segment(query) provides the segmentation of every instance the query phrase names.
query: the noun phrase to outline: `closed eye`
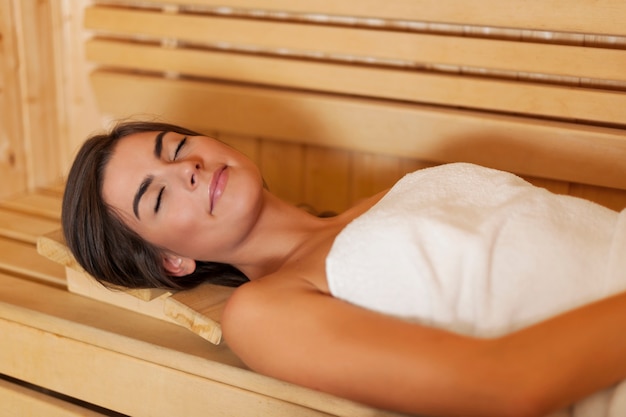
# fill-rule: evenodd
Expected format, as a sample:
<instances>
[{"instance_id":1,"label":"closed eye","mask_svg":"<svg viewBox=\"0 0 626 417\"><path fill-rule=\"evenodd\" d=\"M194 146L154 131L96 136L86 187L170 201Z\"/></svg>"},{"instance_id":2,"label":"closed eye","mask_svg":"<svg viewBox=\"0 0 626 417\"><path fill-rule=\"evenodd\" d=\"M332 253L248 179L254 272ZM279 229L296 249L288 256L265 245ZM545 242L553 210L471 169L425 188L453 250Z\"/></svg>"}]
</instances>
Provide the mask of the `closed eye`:
<instances>
[{"instance_id":1,"label":"closed eye","mask_svg":"<svg viewBox=\"0 0 626 417\"><path fill-rule=\"evenodd\" d=\"M156 202L154 209L154 212L157 213L161 204L163 192L164 192L165 187L162 187L159 192L157 197Z\"/></svg>"},{"instance_id":2,"label":"closed eye","mask_svg":"<svg viewBox=\"0 0 626 417\"><path fill-rule=\"evenodd\" d=\"M177 160L176 159L180 151L184 146L186 144L187 138L188 137L184 137L179 143L175 151L174 155L173 160Z\"/></svg>"}]
</instances>

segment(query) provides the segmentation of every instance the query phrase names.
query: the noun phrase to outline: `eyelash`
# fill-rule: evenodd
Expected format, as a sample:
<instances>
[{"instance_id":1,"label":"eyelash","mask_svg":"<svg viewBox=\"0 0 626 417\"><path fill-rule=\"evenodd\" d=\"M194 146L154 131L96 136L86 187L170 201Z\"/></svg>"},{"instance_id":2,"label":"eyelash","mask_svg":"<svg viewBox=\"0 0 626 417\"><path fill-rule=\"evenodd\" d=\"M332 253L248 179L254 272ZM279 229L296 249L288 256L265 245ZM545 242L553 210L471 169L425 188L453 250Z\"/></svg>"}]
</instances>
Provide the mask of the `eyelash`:
<instances>
[{"instance_id":1,"label":"eyelash","mask_svg":"<svg viewBox=\"0 0 626 417\"><path fill-rule=\"evenodd\" d=\"M185 146L188 137L184 137L179 143L176 148L175 151L173 158L173 161L175 161L181 149ZM165 187L162 187L159 192L154 209L154 212L157 213L160 207Z\"/></svg>"},{"instance_id":2,"label":"eyelash","mask_svg":"<svg viewBox=\"0 0 626 417\"><path fill-rule=\"evenodd\" d=\"M184 146L186 144L187 138L188 137L184 137L179 143L175 151L173 159L175 161L180 151Z\"/></svg>"},{"instance_id":3,"label":"eyelash","mask_svg":"<svg viewBox=\"0 0 626 417\"><path fill-rule=\"evenodd\" d=\"M158 196L157 197L156 204L154 210L155 213L157 213L161 204L162 197L165 187L162 187L159 192Z\"/></svg>"}]
</instances>

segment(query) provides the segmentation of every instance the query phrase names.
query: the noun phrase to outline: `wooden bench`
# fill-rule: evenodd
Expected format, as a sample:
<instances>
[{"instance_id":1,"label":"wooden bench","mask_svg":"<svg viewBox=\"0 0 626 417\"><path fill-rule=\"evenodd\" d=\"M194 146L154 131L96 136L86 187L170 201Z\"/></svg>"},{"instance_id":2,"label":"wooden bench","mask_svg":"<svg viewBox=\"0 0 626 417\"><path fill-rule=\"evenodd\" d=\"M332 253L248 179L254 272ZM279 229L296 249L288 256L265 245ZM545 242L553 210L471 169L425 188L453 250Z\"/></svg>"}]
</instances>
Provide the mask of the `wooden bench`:
<instances>
[{"instance_id":1,"label":"wooden bench","mask_svg":"<svg viewBox=\"0 0 626 417\"><path fill-rule=\"evenodd\" d=\"M250 372L224 344L214 345L179 325L146 314L146 307L139 307L135 313L130 305L115 306L115 296L103 302L67 290L65 266L37 254L36 240L50 243L49 233L59 229L60 195L44 190L0 202L0 332L4 335L0 360L0 399L4 410L15 415L69 416L112 415L155 416L224 414L229 415L341 416L360 415L389 415L343 400L285 383ZM135 298L136 303L148 303Z\"/></svg>"},{"instance_id":2,"label":"wooden bench","mask_svg":"<svg viewBox=\"0 0 626 417\"><path fill-rule=\"evenodd\" d=\"M283 0L192 0L108 1L86 7L84 25L91 37L85 42L86 57L95 68L89 77L93 92L105 120L133 117L173 122L211 134L242 150L258 163L271 190L283 198L324 210L341 211L363 197L386 188L406 172L439 163L463 160L512 171L556 192L585 197L615 209L626 208L626 35L626 3L614 0L563 6L557 1L527 2L522 9L514 1L484 0L477 2L420 0L294 2ZM67 254L58 233L61 186L15 197L0 203L0 329L5 336L0 373L10 377L0 383L0 397L42 416L63 406L78 416L88 405L92 413L139 415L289 415L378 416L393 415L262 376L246 369L224 343L215 346L193 333L199 329L219 329L220 305L228 295L206 288L174 294L141 293L144 300L95 287ZM38 391L15 382L26 382L45 389ZM50 395L50 390L84 402ZM202 335L216 343L216 332Z\"/></svg>"}]
</instances>

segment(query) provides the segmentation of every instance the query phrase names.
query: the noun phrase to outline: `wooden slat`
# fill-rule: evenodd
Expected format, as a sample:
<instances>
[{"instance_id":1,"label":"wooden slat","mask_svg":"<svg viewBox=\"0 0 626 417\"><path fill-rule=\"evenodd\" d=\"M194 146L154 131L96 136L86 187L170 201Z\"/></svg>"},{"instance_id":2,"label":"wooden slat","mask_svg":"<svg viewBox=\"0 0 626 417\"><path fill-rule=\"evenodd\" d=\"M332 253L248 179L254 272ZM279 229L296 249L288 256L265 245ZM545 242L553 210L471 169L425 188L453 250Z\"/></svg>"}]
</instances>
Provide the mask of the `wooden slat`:
<instances>
[{"instance_id":1,"label":"wooden slat","mask_svg":"<svg viewBox=\"0 0 626 417\"><path fill-rule=\"evenodd\" d=\"M60 179L62 174L60 151L65 148L62 144L58 129L61 107L56 88L56 63L63 59L55 59L54 53L62 53L59 49L53 47L53 43L61 34L52 27L53 4L49 2L20 1L14 3L16 24L19 25L17 42L20 64L17 68L20 84L20 107L23 137L19 139L25 152L26 166L28 177L28 189L30 190Z\"/></svg>"},{"instance_id":2,"label":"wooden slat","mask_svg":"<svg viewBox=\"0 0 626 417\"><path fill-rule=\"evenodd\" d=\"M0 236L6 237L22 241L26 243L36 244L38 237L60 228L59 222L45 218L37 217L20 212L12 211L4 209L0 209Z\"/></svg>"},{"instance_id":3,"label":"wooden slat","mask_svg":"<svg viewBox=\"0 0 626 417\"><path fill-rule=\"evenodd\" d=\"M62 266L39 255L34 245L3 238L0 238L0 270L9 272L53 284L59 286L65 287L65 271Z\"/></svg>"},{"instance_id":4,"label":"wooden slat","mask_svg":"<svg viewBox=\"0 0 626 417\"><path fill-rule=\"evenodd\" d=\"M524 2L523 7L516 1L486 0L469 2L465 0L386 0L382 8L379 0L354 0L350 1L320 0L313 2L300 2L289 0L222 0L218 2L211 0L157 0L150 3L187 4L253 9L287 11L299 13L332 14L337 15L392 19L439 22L463 25L477 25L591 33L625 35L626 31L623 20L626 15L626 4L620 0L603 0L591 2L584 1L563 3L559 0L533 0Z\"/></svg>"},{"instance_id":5,"label":"wooden slat","mask_svg":"<svg viewBox=\"0 0 626 417\"><path fill-rule=\"evenodd\" d=\"M467 77L458 77L404 70L397 70L256 57L248 57L229 54L209 53L190 50L163 49L147 46L142 47L128 44L98 43L92 45L103 54L96 54L101 63L112 64L118 63L120 67L182 72L188 74L266 84L427 103L512 113L518 113L576 120L587 120L617 124L626 123L626 92L597 90ZM622 53L626 59L626 51Z\"/></svg>"},{"instance_id":6,"label":"wooden slat","mask_svg":"<svg viewBox=\"0 0 626 417\"><path fill-rule=\"evenodd\" d=\"M59 182L54 182L46 185L46 186L38 188L36 191L38 193L48 194L54 197L62 198L65 187L65 183L61 181L57 181Z\"/></svg>"},{"instance_id":7,"label":"wooden slat","mask_svg":"<svg viewBox=\"0 0 626 417\"><path fill-rule=\"evenodd\" d=\"M389 188L403 176L399 159L385 155L363 154L353 154L352 161L353 182L351 188L351 203L353 204L364 198L371 196L381 191Z\"/></svg>"},{"instance_id":8,"label":"wooden slat","mask_svg":"<svg viewBox=\"0 0 626 417\"><path fill-rule=\"evenodd\" d=\"M12 416L34 416L57 417L102 417L106 415L62 400L8 381L0 379L0 404L2 404L2 415L7 417Z\"/></svg>"},{"instance_id":9,"label":"wooden slat","mask_svg":"<svg viewBox=\"0 0 626 417\"><path fill-rule=\"evenodd\" d=\"M21 60L19 56L17 29L20 24L15 18L15 2L1 2L0 7L0 58L0 109L0 123L2 127L0 131L0 176L0 199L23 192L28 188L26 170L26 157L23 151L23 136L20 101L20 66Z\"/></svg>"},{"instance_id":10,"label":"wooden slat","mask_svg":"<svg viewBox=\"0 0 626 417\"><path fill-rule=\"evenodd\" d=\"M139 315L76 295L0 274L0 332L3 336L3 348L0 357L0 372L105 407L132 415L170 416L238 415L316 416L329 414L339 416L390 417L396 414L381 412L341 399L265 377L245 369L239 360L224 346L213 346L179 326Z\"/></svg>"},{"instance_id":11,"label":"wooden slat","mask_svg":"<svg viewBox=\"0 0 626 417\"><path fill-rule=\"evenodd\" d=\"M340 55L371 57L421 63L429 63L510 71L559 75L564 76L618 80L625 81L626 77L623 70L626 66L626 51L620 50L487 39L478 39L459 36L440 36L401 32L274 22L258 22L246 20L143 12L120 9L93 8L87 10L87 24L89 28L115 33L148 35L165 38L175 38L208 44L220 42L236 45L252 45L273 49L288 49L296 51L317 51L327 56ZM88 57L107 63L130 64L135 60L125 60L115 56L107 59L105 42L88 45ZM153 56L144 57L156 63L164 57L153 51ZM127 56L133 56L134 50L129 46ZM192 54L191 61L198 59L198 54ZM198 63L194 67L199 68L207 65Z\"/></svg>"},{"instance_id":12,"label":"wooden slat","mask_svg":"<svg viewBox=\"0 0 626 417\"><path fill-rule=\"evenodd\" d=\"M579 197L594 201L614 210L620 211L626 208L626 190L617 190L608 188L592 186L584 184L572 184L570 187L569 194Z\"/></svg>"},{"instance_id":13,"label":"wooden slat","mask_svg":"<svg viewBox=\"0 0 626 417\"><path fill-rule=\"evenodd\" d=\"M260 142L258 139L251 137L245 137L238 135L230 135L225 133L221 133L217 136L219 140L238 150L249 158L256 163L258 163L260 159L259 152L260 154Z\"/></svg>"},{"instance_id":14,"label":"wooden slat","mask_svg":"<svg viewBox=\"0 0 626 417\"><path fill-rule=\"evenodd\" d=\"M295 143L264 140L261 149L261 162L260 164L263 176L267 183L271 192L279 197L296 205L305 203L304 192L304 155L305 151L304 146Z\"/></svg>"},{"instance_id":15,"label":"wooden slat","mask_svg":"<svg viewBox=\"0 0 626 417\"><path fill-rule=\"evenodd\" d=\"M223 309L228 299L234 290L233 288L224 287L208 284L204 284L193 289L179 292L169 297L165 300L164 310L165 315L169 317L179 324L204 338L214 344L219 344L221 340L222 334L220 323Z\"/></svg>"},{"instance_id":16,"label":"wooden slat","mask_svg":"<svg viewBox=\"0 0 626 417\"><path fill-rule=\"evenodd\" d=\"M38 237L36 242L38 254L66 268L76 270L78 275L74 275L74 277L86 274L77 262L66 244L61 230L57 228L56 230ZM150 301L161 297L170 292L160 289L135 289L119 288L127 294L131 295L136 299L146 301ZM95 288L88 288L81 278L77 282L68 276L68 287L70 291L74 290L86 296L89 292L96 292ZM104 296L100 295L92 297L103 300ZM101 285L99 288L104 292L104 288ZM108 294L114 292L106 290Z\"/></svg>"},{"instance_id":17,"label":"wooden slat","mask_svg":"<svg viewBox=\"0 0 626 417\"><path fill-rule=\"evenodd\" d=\"M65 269L68 289L74 294L78 294L125 309L143 314L158 319L173 322L164 312L164 300L172 294L166 291L161 291L161 297L154 297L150 300L143 300L134 296L130 293L122 291L114 291L104 287L93 278L84 272L69 267Z\"/></svg>"},{"instance_id":18,"label":"wooden slat","mask_svg":"<svg viewBox=\"0 0 626 417\"><path fill-rule=\"evenodd\" d=\"M200 130L221 130L354 150L436 161L464 160L528 175L626 189L626 131L621 130L452 110L435 109L423 106L340 97L202 82L171 80L96 71L90 77L102 111L115 117L122 118L138 114L154 114ZM512 151L517 158L509 158Z\"/></svg>"},{"instance_id":19,"label":"wooden slat","mask_svg":"<svg viewBox=\"0 0 626 417\"><path fill-rule=\"evenodd\" d=\"M33 375L31 367L18 365L12 370L25 378L37 380L62 392L67 392L77 397L124 414L136 416L144 415L162 417L182 414L186 416L221 415L258 415L322 417L328 414L203 378L150 362L69 339L60 339L56 336L0 319L0 330L11 335L4 338L3 357L12 362L25 362L21 358L45 358L36 361L38 365L37 374ZM68 365L69 357L73 363ZM158 392L158 401L154 400Z\"/></svg>"},{"instance_id":20,"label":"wooden slat","mask_svg":"<svg viewBox=\"0 0 626 417\"><path fill-rule=\"evenodd\" d=\"M193 289L176 293L161 289L134 289L120 288L113 290L102 285L80 267L64 242L61 231L58 230L47 235L39 237L37 241L37 252L44 257L65 267L67 287L72 293L78 294L119 307L162 320L179 324L212 343L219 344L221 340L221 314L226 301L232 292L232 288L219 287L206 284Z\"/></svg>"},{"instance_id":21,"label":"wooden slat","mask_svg":"<svg viewBox=\"0 0 626 417\"><path fill-rule=\"evenodd\" d=\"M350 205L350 152L320 147L307 147L304 160L304 189L305 201L312 206L318 212L324 212L329 211L339 213Z\"/></svg>"},{"instance_id":22,"label":"wooden slat","mask_svg":"<svg viewBox=\"0 0 626 417\"><path fill-rule=\"evenodd\" d=\"M49 219L59 221L61 216L61 208L62 202L59 196L50 195L46 193L28 193L13 198L2 200L0 202L0 207L21 212L26 214L43 217Z\"/></svg>"},{"instance_id":23,"label":"wooden slat","mask_svg":"<svg viewBox=\"0 0 626 417\"><path fill-rule=\"evenodd\" d=\"M525 179L531 183L536 186L545 188L554 193L561 194L570 194L570 184L566 182L560 181L551 180L540 178L532 178L526 177Z\"/></svg>"}]
</instances>

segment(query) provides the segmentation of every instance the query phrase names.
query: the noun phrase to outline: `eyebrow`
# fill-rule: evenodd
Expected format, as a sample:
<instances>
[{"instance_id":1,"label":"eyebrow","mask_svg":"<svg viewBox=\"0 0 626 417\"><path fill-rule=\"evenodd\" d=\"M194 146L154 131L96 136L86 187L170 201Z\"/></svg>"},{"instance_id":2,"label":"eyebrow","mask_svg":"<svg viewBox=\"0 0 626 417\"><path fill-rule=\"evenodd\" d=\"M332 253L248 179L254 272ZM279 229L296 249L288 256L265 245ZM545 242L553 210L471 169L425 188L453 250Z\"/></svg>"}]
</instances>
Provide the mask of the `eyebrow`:
<instances>
[{"instance_id":1,"label":"eyebrow","mask_svg":"<svg viewBox=\"0 0 626 417\"><path fill-rule=\"evenodd\" d=\"M163 146L163 138L167 131L162 131L156 136L155 141L154 152L154 156L158 159L162 158L161 157L162 150Z\"/></svg>"},{"instance_id":2,"label":"eyebrow","mask_svg":"<svg viewBox=\"0 0 626 417\"><path fill-rule=\"evenodd\" d=\"M140 200L147 190L153 181L153 176L148 176L143 180L136 193L133 200L133 211L138 220L139 216L138 208Z\"/></svg>"},{"instance_id":3,"label":"eyebrow","mask_svg":"<svg viewBox=\"0 0 626 417\"><path fill-rule=\"evenodd\" d=\"M154 176L148 176L143 180L134 196L133 201L133 211L138 220L140 218L138 209L140 200L154 180ZM160 159L163 147L163 138L167 131L163 131L156 134L153 153L156 159Z\"/></svg>"}]
</instances>

